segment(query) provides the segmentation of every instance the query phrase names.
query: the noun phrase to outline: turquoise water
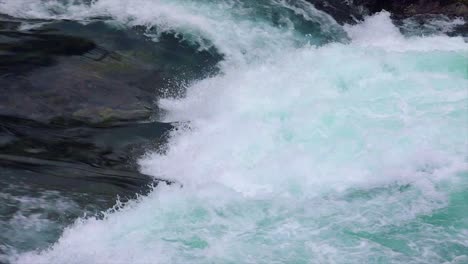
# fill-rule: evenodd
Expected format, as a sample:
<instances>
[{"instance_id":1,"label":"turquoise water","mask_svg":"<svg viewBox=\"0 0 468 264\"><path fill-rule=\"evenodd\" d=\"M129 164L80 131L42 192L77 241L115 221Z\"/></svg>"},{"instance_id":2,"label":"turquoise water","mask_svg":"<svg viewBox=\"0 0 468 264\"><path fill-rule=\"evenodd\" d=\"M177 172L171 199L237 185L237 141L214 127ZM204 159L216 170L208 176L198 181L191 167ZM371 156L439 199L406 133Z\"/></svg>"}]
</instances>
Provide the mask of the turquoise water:
<instances>
[{"instance_id":1,"label":"turquoise water","mask_svg":"<svg viewBox=\"0 0 468 264\"><path fill-rule=\"evenodd\" d=\"M214 1L98 0L89 6L50 1L42 2L24 0L1 3L0 7L19 16L83 19L105 15L121 26L147 25L147 35L157 42L160 32L176 32L201 49L214 47L224 55L219 75L194 82L186 87L187 91L185 98L160 98L159 105L168 112L163 121L189 121L189 125L174 131L164 153L148 153L139 160L143 173L163 176L181 182L185 187L161 186L148 195L108 213L104 219L82 219L66 229L59 240L48 250L27 253L11 257L14 263L468 263L468 45L462 38L439 35L420 37L403 36L392 23L387 12L377 14L358 25L341 27L330 17L303 1Z\"/></svg>"}]
</instances>

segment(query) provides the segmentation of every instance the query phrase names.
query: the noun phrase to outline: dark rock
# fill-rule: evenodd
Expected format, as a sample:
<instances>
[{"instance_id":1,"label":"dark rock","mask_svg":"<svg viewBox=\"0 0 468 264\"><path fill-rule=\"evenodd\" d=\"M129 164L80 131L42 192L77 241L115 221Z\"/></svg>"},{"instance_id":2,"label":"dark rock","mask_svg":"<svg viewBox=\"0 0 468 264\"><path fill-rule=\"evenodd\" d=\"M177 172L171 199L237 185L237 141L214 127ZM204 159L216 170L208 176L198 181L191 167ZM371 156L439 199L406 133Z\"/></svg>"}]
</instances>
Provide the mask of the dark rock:
<instances>
[{"instance_id":1,"label":"dark rock","mask_svg":"<svg viewBox=\"0 0 468 264\"><path fill-rule=\"evenodd\" d=\"M306 0L314 5L317 9L325 12L334 18L339 24L354 24L357 22L362 20L364 16L373 14L385 10L390 12L395 19L402 19L414 16L423 15L444 15L452 18L457 17L461 17L468 19L468 0L353 0L349 1L343 0Z\"/></svg>"},{"instance_id":2,"label":"dark rock","mask_svg":"<svg viewBox=\"0 0 468 264\"><path fill-rule=\"evenodd\" d=\"M214 47L201 50L196 44L185 41L182 36L170 33L158 33L152 28L140 26L127 30L115 28L104 20L84 25L71 21L60 21L47 24L38 30L43 33L71 32L74 36L92 40L100 47L106 50L110 50L125 58L130 58L140 64L157 71L162 81L155 83L151 76L136 78L142 88L151 87L153 92L158 96L170 94L177 95L184 92L180 84L186 83L218 73L217 64L223 58ZM157 42L153 41L150 37L154 35L158 38Z\"/></svg>"},{"instance_id":3,"label":"dark rock","mask_svg":"<svg viewBox=\"0 0 468 264\"><path fill-rule=\"evenodd\" d=\"M70 128L39 123L35 121L0 116L0 137L5 139L0 146L0 167L8 167L21 168L31 171L42 172L43 176L38 178L42 181L46 177L52 176L64 182L77 181L84 181L79 190L85 193L91 193L100 183L107 187L102 191L119 195L140 192L153 182L161 181L170 182L162 179L157 179L137 172L137 165L131 161L136 156L142 155L145 150L152 147L157 148L164 143L167 132L172 129L172 125L161 123L145 123L119 127L107 128L96 128L80 127ZM114 187L121 187L120 191Z\"/></svg>"},{"instance_id":4,"label":"dark rock","mask_svg":"<svg viewBox=\"0 0 468 264\"><path fill-rule=\"evenodd\" d=\"M139 173L133 159L140 156L148 149L158 149L160 144L163 144L167 132L172 129L172 125L157 122L128 124L123 126L104 128L95 128L83 126L70 127L40 123L36 121L3 116L0 120L0 263L2 255L8 255L10 251L20 252L46 248L59 237L63 229L77 218L87 215L100 217L104 211L112 207L118 198L121 203L134 198L136 194L145 194L160 183L172 184L174 182L161 178L157 178ZM35 225L35 219L51 224L45 227L28 229L17 224L16 217L25 217L27 225Z\"/></svg>"},{"instance_id":5,"label":"dark rock","mask_svg":"<svg viewBox=\"0 0 468 264\"><path fill-rule=\"evenodd\" d=\"M105 169L71 163L47 160L29 157L0 154L0 166L5 167L21 168L28 171L40 174L29 182L35 182L50 190L66 190L76 192L91 194L104 194L114 196L117 194L124 196L132 197L135 193L141 193L145 189L141 187L149 185L154 181L150 176L144 175L129 171Z\"/></svg>"},{"instance_id":6,"label":"dark rock","mask_svg":"<svg viewBox=\"0 0 468 264\"><path fill-rule=\"evenodd\" d=\"M147 147L157 148L164 143L167 133L174 127L170 124L156 122L128 124L124 126L105 128L75 127L70 128L66 126L45 124L30 120L4 116L0 116L0 138L4 138L0 147L1 153L5 154L30 157L67 162L73 162L98 167L117 169L137 170L132 161L133 156L141 156Z\"/></svg>"},{"instance_id":7,"label":"dark rock","mask_svg":"<svg viewBox=\"0 0 468 264\"><path fill-rule=\"evenodd\" d=\"M80 193L95 194L100 195L104 194L113 197L118 193L120 197L127 198L133 198L136 193L145 193L152 185L156 185L160 182L170 185L176 182L166 179L156 178L136 172L92 167L86 165L40 159L28 157L8 155L0 154L0 166L26 169L31 172L36 172L47 176L39 176L31 181L43 185L44 188L51 189L69 191Z\"/></svg>"},{"instance_id":8,"label":"dark rock","mask_svg":"<svg viewBox=\"0 0 468 264\"><path fill-rule=\"evenodd\" d=\"M103 22L96 22L86 25L71 21L49 21L45 25L28 31L10 30L0 30L0 115L7 115L56 124L99 126L103 127L119 125L123 123L146 120L159 113L155 103L157 96L170 94L179 95L184 93L183 89L174 89L182 84L207 75L216 70L216 64L221 58L214 50L200 52L177 37L169 34L162 35L157 45L145 38L143 29L125 30L114 29ZM25 22L14 18L0 18L0 25L6 24L5 28L14 28L12 24Z\"/></svg>"},{"instance_id":9,"label":"dark rock","mask_svg":"<svg viewBox=\"0 0 468 264\"><path fill-rule=\"evenodd\" d=\"M0 99L0 115L8 115L46 122L86 123L96 126L109 126L124 122L138 120L147 120L155 110L153 100L156 89L143 89L138 81L151 76L155 88L161 81L158 72L132 61L102 49L97 48L93 42L73 37L59 35L9 32L0 32L3 42L0 46L2 53L0 57L0 88L2 92ZM80 55L82 56L62 57L66 55Z\"/></svg>"},{"instance_id":10,"label":"dark rock","mask_svg":"<svg viewBox=\"0 0 468 264\"><path fill-rule=\"evenodd\" d=\"M138 29L124 30L113 29L101 21L85 25L70 21L40 21L26 20L0 15L0 260L11 251L19 252L45 248L57 239L63 228L85 213L94 215L113 206L118 196L123 201L145 193L160 182L172 185L172 181L139 173L135 160L149 150L160 150L173 126L152 120L160 114L156 104L157 97L169 90L174 95L180 94L183 90L168 88L178 87L172 76L186 74L182 83L216 70L214 66L221 57L212 51L197 53L196 48L182 43L177 37L165 36L157 49ZM41 221L53 224L43 229L25 229L14 220L18 217L39 217ZM71 205L63 209L54 208L55 201Z\"/></svg>"},{"instance_id":11,"label":"dark rock","mask_svg":"<svg viewBox=\"0 0 468 264\"><path fill-rule=\"evenodd\" d=\"M8 42L1 46L3 52L18 53L31 53L35 54L40 53L46 56L55 55L62 55L66 56L77 55L81 55L96 48L96 45L91 41L81 38L63 35L26 33L13 31L2 31L0 35L3 38L8 38L20 41L13 45L9 44Z\"/></svg>"},{"instance_id":12,"label":"dark rock","mask_svg":"<svg viewBox=\"0 0 468 264\"><path fill-rule=\"evenodd\" d=\"M39 172L28 171L20 168L16 169L11 167L1 167L0 188L0 263L9 263L7 256L16 253L38 249L44 249L54 243L66 226L72 224L78 217L82 217L86 214L91 215L99 215L99 212L111 207L115 204L115 196L94 194L89 196L81 192L74 193L72 184L62 191L53 189L53 186L46 186L55 179L45 177Z\"/></svg>"},{"instance_id":13,"label":"dark rock","mask_svg":"<svg viewBox=\"0 0 468 264\"><path fill-rule=\"evenodd\" d=\"M134 160L148 149L158 149L164 142L167 131L173 129L173 125L150 121L160 114L156 104L157 97L164 94L180 95L184 91L178 83L184 83L216 72L216 64L222 58L214 49L202 51L174 35L162 34L157 45L146 37L151 29L138 28L126 30L113 28L103 21L96 21L84 25L74 21L28 20L0 15L0 153L0 167L14 170L34 172L42 176L37 178L53 187L50 178L62 185L81 186L75 191L89 194L95 192L95 186L105 189L108 194L119 195L138 192L147 188L154 178L140 174ZM25 24L29 30L21 30ZM177 80L172 76L181 76Z\"/></svg>"},{"instance_id":14,"label":"dark rock","mask_svg":"<svg viewBox=\"0 0 468 264\"><path fill-rule=\"evenodd\" d=\"M363 6L372 13L381 12L379 11L385 10L390 12L397 17L407 17L424 14L442 14L451 17L468 17L468 0L394 0L390 1L386 0L355 0L352 2L356 5L361 5Z\"/></svg>"}]
</instances>

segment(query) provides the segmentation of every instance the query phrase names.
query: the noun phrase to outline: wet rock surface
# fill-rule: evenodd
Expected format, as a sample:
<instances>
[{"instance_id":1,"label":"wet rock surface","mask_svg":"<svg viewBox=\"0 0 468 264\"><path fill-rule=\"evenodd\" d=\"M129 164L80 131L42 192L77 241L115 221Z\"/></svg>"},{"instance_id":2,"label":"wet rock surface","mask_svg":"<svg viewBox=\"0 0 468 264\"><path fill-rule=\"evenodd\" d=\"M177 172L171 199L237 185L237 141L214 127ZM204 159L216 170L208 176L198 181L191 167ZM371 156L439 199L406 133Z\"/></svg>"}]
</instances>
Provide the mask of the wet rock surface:
<instances>
[{"instance_id":1,"label":"wet rock surface","mask_svg":"<svg viewBox=\"0 0 468 264\"><path fill-rule=\"evenodd\" d=\"M354 24L359 21L363 20L365 16L374 14L385 10L391 13L393 18L399 20L410 18L415 16L426 20L431 18L435 15L442 15L452 19L458 17L468 19L468 0L390 0L352 0L348 1L342 0L306 0L311 3L318 9L330 15L340 24Z\"/></svg>"},{"instance_id":2,"label":"wet rock surface","mask_svg":"<svg viewBox=\"0 0 468 264\"><path fill-rule=\"evenodd\" d=\"M0 32L3 42L0 46L3 53L0 57L0 82L3 92L1 98L0 114L25 118L50 123L84 123L97 126L113 125L117 122L144 120L148 119L154 111L153 100L155 89L143 82L148 82L157 86L161 81L160 76L157 71L145 66L98 47L92 42L84 39L53 34L12 32Z\"/></svg>"},{"instance_id":3,"label":"wet rock surface","mask_svg":"<svg viewBox=\"0 0 468 264\"><path fill-rule=\"evenodd\" d=\"M443 33L452 36L459 36L468 37L468 24L463 22L453 24L453 20L468 21L468 0L449 0L445 1L433 0L395 0L391 1L379 0L352 0L348 1L342 0L306 0L314 5L314 7L326 13L332 17L340 24L355 24L361 21L367 16L380 12L384 10L390 12L394 23L398 26L403 34L410 33L410 35L430 35Z\"/></svg>"},{"instance_id":4,"label":"wet rock surface","mask_svg":"<svg viewBox=\"0 0 468 264\"><path fill-rule=\"evenodd\" d=\"M165 95L178 96L185 92L183 84L216 72L216 64L222 57L213 50L200 52L177 37L169 34L160 36L161 40L156 44L145 36L147 29L137 28L124 30L110 25L104 20L89 21L85 24L71 21L26 20L0 15L0 263L9 261L1 257L24 251L44 248L57 239L63 228L85 214L94 216L114 205L118 197L123 201L145 193L159 183L173 184L162 175L158 178L139 173L136 160L149 149L159 149L174 125L155 121L162 113L157 106L158 97Z\"/></svg>"},{"instance_id":5,"label":"wet rock surface","mask_svg":"<svg viewBox=\"0 0 468 264\"><path fill-rule=\"evenodd\" d=\"M352 2L356 5L360 5L366 8L372 13L379 12L383 10L386 10L399 17L406 17L425 14L440 14L452 17L458 16L461 17L468 17L468 1L464 0L394 0L390 1L384 0L355 0Z\"/></svg>"},{"instance_id":6,"label":"wet rock surface","mask_svg":"<svg viewBox=\"0 0 468 264\"><path fill-rule=\"evenodd\" d=\"M115 198L110 196L90 193L74 192L69 185L67 189L60 190L52 188L47 183L51 182L50 175L39 172L35 172L24 168L7 166L9 167L1 167L0 188L0 263L10 263L6 256L25 251L37 249L44 249L54 242L66 226L72 223L78 218L86 215L99 216L99 212L111 207L115 202Z\"/></svg>"},{"instance_id":7,"label":"wet rock surface","mask_svg":"<svg viewBox=\"0 0 468 264\"><path fill-rule=\"evenodd\" d=\"M84 164L94 168L89 171L99 169L128 170L139 177L134 186L146 186L153 179L137 173L134 158L143 153L145 147L163 142L161 138L173 126L152 121L161 114L156 103L158 97L167 94L180 94L184 92L176 82L183 83L213 71L221 56L211 52L198 52L173 35L162 36L159 46L145 37L141 29L123 30L110 26L104 21L95 21L86 25L71 21L26 21L6 16L0 16L0 147L3 161L9 159L16 160L20 157L28 157L42 160ZM186 79L172 79L176 74L180 76L183 71ZM19 165L11 160L0 164ZM22 29L26 22L28 26L26 30ZM135 192L135 188L130 188L130 192Z\"/></svg>"},{"instance_id":8,"label":"wet rock surface","mask_svg":"<svg viewBox=\"0 0 468 264\"><path fill-rule=\"evenodd\" d=\"M98 192L110 194L132 195L152 181L153 178L137 172L137 167L134 161L135 157L142 155L146 148L156 148L162 143L167 132L172 129L172 125L157 122L143 123L109 128L69 127L39 123L29 120L0 116L0 165L26 168L31 171L40 171L55 177L63 177L65 186L68 179L81 180L88 182L94 182L92 186L85 183L80 185L83 192L89 192L86 188L94 190L101 179L103 183L116 185L111 188L103 188ZM69 189L77 187L74 183Z\"/></svg>"},{"instance_id":9,"label":"wet rock surface","mask_svg":"<svg viewBox=\"0 0 468 264\"><path fill-rule=\"evenodd\" d=\"M21 31L10 25L0 32L0 86L2 90L0 98L0 121L1 135L2 165L17 166L21 162L3 162L13 157L17 160L21 157L34 157L44 161L44 166L49 161L65 160L71 163L78 162L99 168L113 168L115 164L128 164L118 147L103 145L92 139L102 132L96 128L113 128L123 126L138 126L140 121L148 121L152 115L158 113L154 103L154 91L162 81L156 69L131 58L124 58L118 54L100 47L92 40L55 32L49 29ZM148 177L141 176L140 180L146 184L150 182ZM37 159L34 166L41 166ZM23 160L22 165L29 163Z\"/></svg>"}]
</instances>

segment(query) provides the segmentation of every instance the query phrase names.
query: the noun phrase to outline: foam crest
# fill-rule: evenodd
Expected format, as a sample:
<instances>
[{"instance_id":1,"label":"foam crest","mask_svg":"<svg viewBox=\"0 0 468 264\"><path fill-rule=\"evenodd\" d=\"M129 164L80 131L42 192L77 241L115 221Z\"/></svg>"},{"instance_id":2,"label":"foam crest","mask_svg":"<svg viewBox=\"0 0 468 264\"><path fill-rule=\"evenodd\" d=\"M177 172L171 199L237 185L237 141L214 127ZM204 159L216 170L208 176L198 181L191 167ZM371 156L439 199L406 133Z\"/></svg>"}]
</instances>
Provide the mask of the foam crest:
<instances>
[{"instance_id":1,"label":"foam crest","mask_svg":"<svg viewBox=\"0 0 468 264\"><path fill-rule=\"evenodd\" d=\"M76 17L85 17L87 9L86 1L58 0L41 0L37 1L33 0L0 0L0 13L9 15L14 17L36 19L62 19Z\"/></svg>"},{"instance_id":2,"label":"foam crest","mask_svg":"<svg viewBox=\"0 0 468 264\"><path fill-rule=\"evenodd\" d=\"M454 38L449 38L444 35L440 35L424 37L406 37L402 35L397 27L393 25L390 17L390 13L385 11L368 18L362 23L354 26L346 25L344 28L345 30L351 38L353 43L365 47L378 47L396 51L421 51L444 50L467 50L467 46L462 37ZM457 20L453 22L459 25L464 22Z\"/></svg>"},{"instance_id":3,"label":"foam crest","mask_svg":"<svg viewBox=\"0 0 468 264\"><path fill-rule=\"evenodd\" d=\"M435 107L452 101L460 108L466 100L464 69L453 72L438 63L450 63L456 68L464 65L466 58L457 53L443 52L439 56L444 62L423 54L409 53L402 55L379 50L370 51L359 47L336 44L321 48L305 48L276 59L275 63L266 64L261 67L248 67L243 71L232 71L227 74L199 82L190 89L186 100L161 100L161 105L169 111L166 122L187 119L191 121L192 130L175 137L168 153L163 156L156 155L143 161L144 167L149 166L147 173L154 173L152 163L158 166L158 173L164 173L183 182L200 181L202 185L212 181L232 180L238 183L244 180L268 189L285 186L293 180L292 170L300 170L296 181L306 184L308 180L327 186L334 183L347 185L354 181L366 182L382 168L376 167L376 172L368 169L373 162L388 162L397 157L407 160L423 147L424 139L429 148L436 138L450 138L455 131L445 130L449 134L441 135L442 130L429 134L426 130L434 120L433 113L443 110ZM400 146L397 153L391 153L393 141L381 142L381 136L405 141L406 136L416 141L406 147ZM347 182L336 165L338 161L347 162L345 166ZM420 105L433 105L434 109L427 109L428 113L415 109ZM189 158L183 164L193 164L193 168L175 166L185 157ZM449 147L463 146L466 142L466 137L460 137L458 142ZM452 124L440 124L439 128L456 126L458 119L454 119ZM348 63L340 65L341 61L360 61L359 65ZM377 160L375 155L386 150L386 155ZM426 139L418 138L418 132L428 135ZM275 180L280 180L275 187L268 183ZM197 139L210 139L211 145L205 146L206 141ZM445 85L448 78L451 82L450 89ZM235 175L230 174L237 169L242 169ZM222 144L228 137L230 144ZM315 178L313 174L328 176ZM463 135L464 129L460 130L456 134ZM206 106L206 101L213 101L211 105ZM436 68L427 69L431 64ZM448 122L442 118L440 122Z\"/></svg>"},{"instance_id":4,"label":"foam crest","mask_svg":"<svg viewBox=\"0 0 468 264\"><path fill-rule=\"evenodd\" d=\"M161 0L137 0L130 2L123 0L101 0L77 4L73 1L59 1L3 0L0 4L0 11L13 16L33 18L86 20L95 17L111 17L116 22L129 27L138 26L145 26L147 30L147 35L157 41L160 34L169 32L179 34L186 40L203 49L215 46L222 54L227 55L227 60L232 64L252 63L258 60L265 60L273 54L284 52L288 49L298 47L310 42L319 43L322 37L317 34L305 36L301 33L296 32L288 10L293 9L298 17L308 20L312 20L328 34L332 33L343 32L332 18L317 10L311 5L302 0L296 3L274 0L264 0L252 2L246 2L234 0L219 1L215 3L208 0L201 1L179 0L175 1ZM289 26L279 27L275 24L275 18ZM297 12L300 7L307 8L301 12Z\"/></svg>"}]
</instances>

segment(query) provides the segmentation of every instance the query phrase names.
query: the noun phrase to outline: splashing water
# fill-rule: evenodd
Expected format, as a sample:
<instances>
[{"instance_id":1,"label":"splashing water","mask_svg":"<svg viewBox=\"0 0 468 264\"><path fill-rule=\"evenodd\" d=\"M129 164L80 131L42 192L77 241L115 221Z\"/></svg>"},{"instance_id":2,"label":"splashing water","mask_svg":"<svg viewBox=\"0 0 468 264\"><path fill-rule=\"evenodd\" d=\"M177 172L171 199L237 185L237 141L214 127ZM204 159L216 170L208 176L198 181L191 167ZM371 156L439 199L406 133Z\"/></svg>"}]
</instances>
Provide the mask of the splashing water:
<instances>
[{"instance_id":1,"label":"splashing water","mask_svg":"<svg viewBox=\"0 0 468 264\"><path fill-rule=\"evenodd\" d=\"M142 172L162 176L182 182L185 188L161 186L148 195L108 214L104 219L83 219L66 229L59 241L48 250L13 256L12 261L18 263L468 263L468 46L462 39L444 36L404 37L392 23L388 13L380 13L355 26L339 27L332 19L304 1L269 0L255 1L214 1L99 0L87 5L50 1L23 1L0 2L0 9L25 17L63 17L84 19L95 16L109 16L116 22L129 26L144 25L156 42L159 32L177 32L202 49L213 46L226 56L219 75L193 83L184 98L159 100L160 106L168 111L165 121L190 121L190 128L182 127L173 133L165 153L149 153L140 160Z\"/></svg>"}]
</instances>

